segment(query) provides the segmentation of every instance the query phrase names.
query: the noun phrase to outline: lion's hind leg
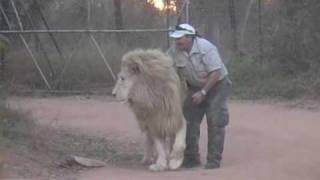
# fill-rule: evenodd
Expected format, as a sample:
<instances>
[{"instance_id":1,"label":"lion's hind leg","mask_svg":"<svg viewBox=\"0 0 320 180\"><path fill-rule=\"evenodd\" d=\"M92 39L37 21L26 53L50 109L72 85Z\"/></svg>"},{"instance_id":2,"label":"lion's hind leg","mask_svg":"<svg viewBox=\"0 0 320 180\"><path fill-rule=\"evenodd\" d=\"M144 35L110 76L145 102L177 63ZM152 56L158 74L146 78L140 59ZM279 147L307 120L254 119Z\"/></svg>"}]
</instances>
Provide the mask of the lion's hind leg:
<instances>
[{"instance_id":1,"label":"lion's hind leg","mask_svg":"<svg viewBox=\"0 0 320 180\"><path fill-rule=\"evenodd\" d=\"M177 132L172 148L172 150L169 156L169 168L170 170L174 170L178 169L181 165L183 161L184 157L184 152L186 145L185 139L186 137L186 123L184 119L183 121L183 125L181 129Z\"/></svg>"},{"instance_id":2,"label":"lion's hind leg","mask_svg":"<svg viewBox=\"0 0 320 180\"><path fill-rule=\"evenodd\" d=\"M157 153L157 158L156 163L149 166L149 169L153 171L163 171L168 169L167 162L167 156L165 146L165 140L162 140L158 138L155 138L154 141L155 146Z\"/></svg>"}]
</instances>

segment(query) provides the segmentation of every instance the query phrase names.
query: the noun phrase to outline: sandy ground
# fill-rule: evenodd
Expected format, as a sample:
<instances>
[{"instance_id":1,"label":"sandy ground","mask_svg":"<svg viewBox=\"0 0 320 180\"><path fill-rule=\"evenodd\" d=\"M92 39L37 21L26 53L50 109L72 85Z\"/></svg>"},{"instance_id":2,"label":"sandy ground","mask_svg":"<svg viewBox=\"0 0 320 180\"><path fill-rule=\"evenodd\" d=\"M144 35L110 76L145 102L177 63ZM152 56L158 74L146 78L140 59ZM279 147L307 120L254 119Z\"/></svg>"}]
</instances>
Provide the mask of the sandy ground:
<instances>
[{"instance_id":1,"label":"sandy ground","mask_svg":"<svg viewBox=\"0 0 320 180\"><path fill-rule=\"evenodd\" d=\"M175 180L179 179L190 180L198 179L205 180L282 180L320 180L320 133L319 129L320 125L320 111L312 111L286 107L278 104L232 101L230 104L230 111L231 117L230 124L227 129L227 133L223 163L221 169L211 170L204 170L203 168L189 169L183 169L173 172L161 172L157 173L149 172L146 166L138 165L134 167L124 168L109 166L102 168L89 170L78 175L78 180L160 180L164 179L169 180ZM110 102L110 99L96 97L88 99L81 97L65 97L63 98L12 98L10 101L11 106L31 111L40 123L52 126L61 126L74 129L86 133L111 137L118 141L128 142L132 140L142 144L142 137L138 129L133 116L125 105L114 102ZM200 147L203 163L205 163L206 147L206 125L204 120L202 127Z\"/></svg>"}]
</instances>

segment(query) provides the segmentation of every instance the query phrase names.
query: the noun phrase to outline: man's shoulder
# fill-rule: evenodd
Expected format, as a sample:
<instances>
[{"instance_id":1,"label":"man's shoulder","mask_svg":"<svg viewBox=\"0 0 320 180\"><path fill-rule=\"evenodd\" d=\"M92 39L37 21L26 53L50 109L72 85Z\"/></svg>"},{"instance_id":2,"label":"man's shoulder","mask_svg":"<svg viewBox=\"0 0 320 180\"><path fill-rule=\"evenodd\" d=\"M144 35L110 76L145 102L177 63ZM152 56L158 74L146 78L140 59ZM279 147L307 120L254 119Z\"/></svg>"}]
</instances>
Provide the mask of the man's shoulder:
<instances>
[{"instance_id":1,"label":"man's shoulder","mask_svg":"<svg viewBox=\"0 0 320 180\"><path fill-rule=\"evenodd\" d=\"M203 38L197 37L196 40L197 46L198 44L198 48L202 53L206 53L214 49L216 49L216 47L209 41Z\"/></svg>"}]
</instances>

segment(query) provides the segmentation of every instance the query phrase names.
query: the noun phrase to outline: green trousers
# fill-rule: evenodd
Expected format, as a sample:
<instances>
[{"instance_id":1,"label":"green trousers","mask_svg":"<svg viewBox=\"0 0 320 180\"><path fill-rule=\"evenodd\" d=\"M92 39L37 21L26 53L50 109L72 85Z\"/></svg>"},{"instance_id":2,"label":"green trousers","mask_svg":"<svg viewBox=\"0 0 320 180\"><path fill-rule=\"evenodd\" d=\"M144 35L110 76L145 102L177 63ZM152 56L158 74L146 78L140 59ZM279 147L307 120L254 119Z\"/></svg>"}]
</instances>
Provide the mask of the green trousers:
<instances>
[{"instance_id":1,"label":"green trousers","mask_svg":"<svg viewBox=\"0 0 320 180\"><path fill-rule=\"evenodd\" d=\"M205 114L206 115L208 131L208 146L207 163L220 163L222 156L224 146L225 128L229 121L229 115L227 103L228 98L231 94L232 84L229 78L225 76L225 78L219 81L207 94L206 99L202 103L197 105L192 102L192 95L201 89L189 86L186 100L185 100L183 109L185 118L187 122L186 148L185 153L185 158L200 161L199 147L200 125Z\"/></svg>"}]
</instances>

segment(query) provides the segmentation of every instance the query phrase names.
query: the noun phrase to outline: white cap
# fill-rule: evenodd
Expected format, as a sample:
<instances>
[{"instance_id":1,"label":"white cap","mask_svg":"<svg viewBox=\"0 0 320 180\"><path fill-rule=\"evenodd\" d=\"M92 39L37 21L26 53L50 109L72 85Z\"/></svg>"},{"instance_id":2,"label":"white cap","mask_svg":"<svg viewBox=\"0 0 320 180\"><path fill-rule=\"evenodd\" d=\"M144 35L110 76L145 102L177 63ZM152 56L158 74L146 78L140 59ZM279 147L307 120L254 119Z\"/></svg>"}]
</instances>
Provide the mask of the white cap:
<instances>
[{"instance_id":1,"label":"white cap","mask_svg":"<svg viewBox=\"0 0 320 180\"><path fill-rule=\"evenodd\" d=\"M181 24L177 26L176 27L174 31L169 33L169 36L173 38L180 38L186 35L196 35L196 31L195 30L191 25L187 24Z\"/></svg>"}]
</instances>

